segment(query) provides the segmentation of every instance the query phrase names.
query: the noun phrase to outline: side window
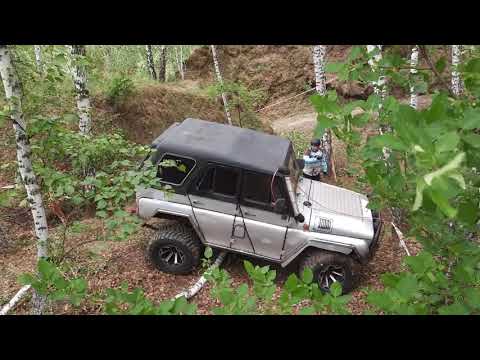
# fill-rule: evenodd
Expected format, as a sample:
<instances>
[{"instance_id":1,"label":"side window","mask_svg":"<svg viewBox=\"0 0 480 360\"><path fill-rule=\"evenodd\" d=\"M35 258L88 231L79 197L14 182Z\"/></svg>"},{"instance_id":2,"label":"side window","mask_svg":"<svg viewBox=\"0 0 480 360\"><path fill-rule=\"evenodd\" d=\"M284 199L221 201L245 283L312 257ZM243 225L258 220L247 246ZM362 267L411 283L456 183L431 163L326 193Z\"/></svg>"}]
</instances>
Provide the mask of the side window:
<instances>
[{"instance_id":1,"label":"side window","mask_svg":"<svg viewBox=\"0 0 480 360\"><path fill-rule=\"evenodd\" d=\"M280 198L285 198L284 192L282 189L280 177L276 177L272 185L272 176L246 171L245 171L243 176L242 195L242 200L247 204L269 210L273 208L272 202ZM272 194L272 189L273 191L273 197Z\"/></svg>"},{"instance_id":2,"label":"side window","mask_svg":"<svg viewBox=\"0 0 480 360\"><path fill-rule=\"evenodd\" d=\"M160 161L158 166L157 173L157 177L159 177L161 182L176 185L182 184L184 180L189 174L195 165L195 161L191 159L169 154L165 154Z\"/></svg>"},{"instance_id":3,"label":"side window","mask_svg":"<svg viewBox=\"0 0 480 360\"><path fill-rule=\"evenodd\" d=\"M233 197L237 194L237 186L239 178L239 173L234 169L228 167L222 166L211 166L197 184L197 189L199 192L216 194L224 196Z\"/></svg>"}]
</instances>

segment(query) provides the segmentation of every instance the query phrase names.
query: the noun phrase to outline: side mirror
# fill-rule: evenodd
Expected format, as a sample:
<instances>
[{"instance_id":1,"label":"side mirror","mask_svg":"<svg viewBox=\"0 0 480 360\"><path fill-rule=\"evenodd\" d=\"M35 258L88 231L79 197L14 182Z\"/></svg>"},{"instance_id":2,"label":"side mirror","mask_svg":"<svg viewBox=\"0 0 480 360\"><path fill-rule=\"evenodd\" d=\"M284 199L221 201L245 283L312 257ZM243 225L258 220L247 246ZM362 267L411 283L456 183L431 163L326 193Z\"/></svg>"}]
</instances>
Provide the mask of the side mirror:
<instances>
[{"instance_id":1,"label":"side mirror","mask_svg":"<svg viewBox=\"0 0 480 360\"><path fill-rule=\"evenodd\" d=\"M298 214L295 218L295 220L299 222L299 223L303 223L305 220L305 218L303 214Z\"/></svg>"},{"instance_id":2,"label":"side mirror","mask_svg":"<svg viewBox=\"0 0 480 360\"><path fill-rule=\"evenodd\" d=\"M281 198L276 200L273 206L274 212L279 213L283 213L286 207L286 200L283 198Z\"/></svg>"}]
</instances>

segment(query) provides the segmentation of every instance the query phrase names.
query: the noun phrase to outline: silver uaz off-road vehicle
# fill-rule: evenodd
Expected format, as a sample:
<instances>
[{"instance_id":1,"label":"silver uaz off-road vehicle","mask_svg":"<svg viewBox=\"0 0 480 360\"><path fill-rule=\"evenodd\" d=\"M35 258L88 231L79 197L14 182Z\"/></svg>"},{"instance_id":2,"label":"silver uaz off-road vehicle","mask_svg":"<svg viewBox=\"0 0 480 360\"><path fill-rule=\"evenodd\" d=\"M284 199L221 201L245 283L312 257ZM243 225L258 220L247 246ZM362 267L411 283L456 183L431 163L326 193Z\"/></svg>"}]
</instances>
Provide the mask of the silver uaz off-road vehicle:
<instances>
[{"instance_id":1,"label":"silver uaz off-road vehicle","mask_svg":"<svg viewBox=\"0 0 480 360\"><path fill-rule=\"evenodd\" d=\"M155 164L175 161L179 167L158 166L158 175L162 183L172 187L173 194L151 188L137 189L137 214L144 219L156 217L175 221L159 228L148 246L148 256L160 271L177 274L187 274L199 264L203 246L207 245L213 248L260 258L285 266L299 258L299 272L310 266L321 289L327 291L333 282L341 282L345 294L352 289L352 270L353 260L365 264L378 240L381 229L381 220L367 208L368 200L366 196L338 187L301 177L302 160L296 160L292 143L284 138L247 129L194 119L187 119L180 123L175 123L153 142L150 160Z\"/></svg>"}]
</instances>

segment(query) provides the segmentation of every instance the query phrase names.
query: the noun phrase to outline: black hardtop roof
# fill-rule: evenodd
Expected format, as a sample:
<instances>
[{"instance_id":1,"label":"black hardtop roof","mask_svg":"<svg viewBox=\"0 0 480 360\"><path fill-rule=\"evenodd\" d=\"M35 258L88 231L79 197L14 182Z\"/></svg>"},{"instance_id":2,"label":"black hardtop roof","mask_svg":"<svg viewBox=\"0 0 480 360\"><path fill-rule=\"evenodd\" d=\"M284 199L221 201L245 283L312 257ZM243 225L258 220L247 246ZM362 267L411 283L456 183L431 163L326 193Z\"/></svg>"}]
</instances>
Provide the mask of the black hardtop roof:
<instances>
[{"instance_id":1,"label":"black hardtop roof","mask_svg":"<svg viewBox=\"0 0 480 360\"><path fill-rule=\"evenodd\" d=\"M287 139L257 131L198 119L187 118L183 122L174 124L152 142L152 147L157 149L159 154L166 152L193 158L199 160L216 162L262 172L273 173L280 167L287 166L287 156L291 147L291 142Z\"/></svg>"}]
</instances>

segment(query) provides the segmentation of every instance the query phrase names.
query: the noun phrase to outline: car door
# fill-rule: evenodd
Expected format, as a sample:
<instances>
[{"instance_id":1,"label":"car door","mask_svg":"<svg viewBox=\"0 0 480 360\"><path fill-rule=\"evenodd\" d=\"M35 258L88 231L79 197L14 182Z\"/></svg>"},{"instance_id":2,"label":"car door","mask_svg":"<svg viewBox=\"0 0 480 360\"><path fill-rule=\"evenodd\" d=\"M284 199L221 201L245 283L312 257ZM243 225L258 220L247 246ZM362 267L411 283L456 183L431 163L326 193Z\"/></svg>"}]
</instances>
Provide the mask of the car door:
<instances>
[{"instance_id":1,"label":"car door","mask_svg":"<svg viewBox=\"0 0 480 360\"><path fill-rule=\"evenodd\" d=\"M192 205L196 220L198 222L207 244L226 248L229 247L251 253L253 249L248 243L244 226L240 213L240 209L238 205L239 189L241 174L240 170L232 167L216 164L209 164L205 170L189 191L189 195Z\"/></svg>"},{"instance_id":2,"label":"car door","mask_svg":"<svg viewBox=\"0 0 480 360\"><path fill-rule=\"evenodd\" d=\"M286 198L281 179L277 176L272 185L272 175L264 174L244 170L243 175L240 198L240 205L247 232L253 245L255 254L273 259L280 259L284 245L288 225L290 221L290 216L287 208L281 213L274 212L273 202L281 197Z\"/></svg>"}]
</instances>

